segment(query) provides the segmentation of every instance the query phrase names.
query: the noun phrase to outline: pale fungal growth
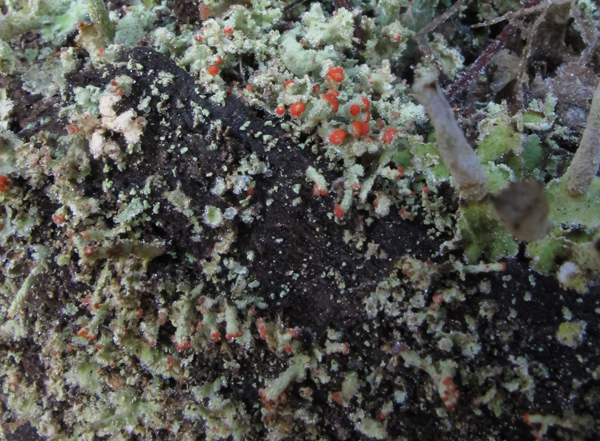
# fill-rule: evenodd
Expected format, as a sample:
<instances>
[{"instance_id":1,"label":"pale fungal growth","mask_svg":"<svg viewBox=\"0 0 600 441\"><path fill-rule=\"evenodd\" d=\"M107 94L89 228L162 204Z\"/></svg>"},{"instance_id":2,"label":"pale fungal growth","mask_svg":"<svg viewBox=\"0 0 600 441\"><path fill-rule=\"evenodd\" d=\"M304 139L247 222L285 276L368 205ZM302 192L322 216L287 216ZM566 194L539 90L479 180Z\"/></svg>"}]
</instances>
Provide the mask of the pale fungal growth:
<instances>
[{"instance_id":1,"label":"pale fungal growth","mask_svg":"<svg viewBox=\"0 0 600 441\"><path fill-rule=\"evenodd\" d=\"M89 148L92 155L96 160L102 156L107 155L112 159L116 161L120 159L121 155L121 151L117 143L105 137L105 132L101 130L96 130L92 135L89 144Z\"/></svg>"},{"instance_id":2,"label":"pale fungal growth","mask_svg":"<svg viewBox=\"0 0 600 441\"><path fill-rule=\"evenodd\" d=\"M598 171L600 163L600 83L595 91L589 112L586 125L580 144L570 165L566 173L567 187L570 193L575 196L585 194L590 187L592 181Z\"/></svg>"},{"instance_id":3,"label":"pale fungal growth","mask_svg":"<svg viewBox=\"0 0 600 441\"><path fill-rule=\"evenodd\" d=\"M93 117L88 118L88 121L83 125L86 133L94 130L90 138L89 145L90 151L95 158L106 155L117 161L121 154L119 146L113 141L106 139L105 135L107 130L123 134L128 146L132 146L140 141L146 121L143 117L138 117L134 110L130 109L118 115L112 107L122 99L119 95L105 94L99 98L99 111L101 115L101 121Z\"/></svg>"},{"instance_id":4,"label":"pale fungal growth","mask_svg":"<svg viewBox=\"0 0 600 441\"><path fill-rule=\"evenodd\" d=\"M86 7L91 20L93 22L99 23L103 32L107 36L109 40L113 40L115 33L115 26L110 20L106 6L104 1L100 0L86 0Z\"/></svg>"},{"instance_id":5,"label":"pale fungal growth","mask_svg":"<svg viewBox=\"0 0 600 441\"><path fill-rule=\"evenodd\" d=\"M574 262L568 261L563 263L559 269L557 275L558 280L563 286L567 286L570 280L571 279L578 276L581 272L578 266Z\"/></svg>"},{"instance_id":6,"label":"pale fungal growth","mask_svg":"<svg viewBox=\"0 0 600 441\"><path fill-rule=\"evenodd\" d=\"M121 100L121 96L112 94L104 94L99 97L98 104L99 112L103 117L114 118L117 116L116 112L113 107L115 105Z\"/></svg>"},{"instance_id":7,"label":"pale fungal growth","mask_svg":"<svg viewBox=\"0 0 600 441\"><path fill-rule=\"evenodd\" d=\"M130 109L113 118L107 117L102 117L102 122L104 127L115 132L122 133L128 145L133 145L140 141L145 123L145 119L142 117L137 117L136 112L132 109Z\"/></svg>"},{"instance_id":8,"label":"pale fungal growth","mask_svg":"<svg viewBox=\"0 0 600 441\"><path fill-rule=\"evenodd\" d=\"M481 200L487 195L487 178L483 168L475 152L468 143L455 118L452 109L444 96L439 89L437 83L437 74L432 73L425 76L415 83L413 92L418 101L424 106L434 126L436 135L437 145L444 163L449 168L455 183L462 197L466 200Z\"/></svg>"}]
</instances>

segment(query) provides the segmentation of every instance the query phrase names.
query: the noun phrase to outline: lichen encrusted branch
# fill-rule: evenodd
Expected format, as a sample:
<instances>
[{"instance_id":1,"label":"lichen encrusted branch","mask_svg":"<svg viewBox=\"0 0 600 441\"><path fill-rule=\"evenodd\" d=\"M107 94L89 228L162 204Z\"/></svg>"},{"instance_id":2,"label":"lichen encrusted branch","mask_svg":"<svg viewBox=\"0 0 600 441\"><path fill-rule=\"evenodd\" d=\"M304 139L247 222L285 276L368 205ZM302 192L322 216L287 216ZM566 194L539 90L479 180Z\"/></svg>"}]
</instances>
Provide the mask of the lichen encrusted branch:
<instances>
[{"instance_id":1,"label":"lichen encrusted branch","mask_svg":"<svg viewBox=\"0 0 600 441\"><path fill-rule=\"evenodd\" d=\"M463 133L459 127L448 102L438 87L436 74L428 74L417 82L413 88L414 95L425 108L435 128L437 143L440 153L444 162L449 168L456 185L462 197L467 200L482 200L487 193L487 178L480 162L475 152L468 143Z\"/></svg>"},{"instance_id":2,"label":"lichen encrusted branch","mask_svg":"<svg viewBox=\"0 0 600 441\"><path fill-rule=\"evenodd\" d=\"M567 188L572 195L581 195L586 193L590 187L592 181L598 171L600 163L600 83L595 91L590 108L585 129L579 146L566 174L567 184Z\"/></svg>"}]
</instances>

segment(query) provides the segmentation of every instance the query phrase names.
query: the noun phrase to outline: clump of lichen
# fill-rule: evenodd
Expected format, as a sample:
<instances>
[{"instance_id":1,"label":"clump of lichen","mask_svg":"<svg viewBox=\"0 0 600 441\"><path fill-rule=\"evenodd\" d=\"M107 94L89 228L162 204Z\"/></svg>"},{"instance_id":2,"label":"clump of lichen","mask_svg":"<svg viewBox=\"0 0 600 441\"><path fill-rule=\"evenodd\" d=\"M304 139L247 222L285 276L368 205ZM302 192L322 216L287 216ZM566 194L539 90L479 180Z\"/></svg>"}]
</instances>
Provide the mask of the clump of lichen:
<instances>
[{"instance_id":1,"label":"clump of lichen","mask_svg":"<svg viewBox=\"0 0 600 441\"><path fill-rule=\"evenodd\" d=\"M453 125L477 171L480 188L468 202L458 201L456 189L465 194L449 155L443 127L433 124L411 94L413 79L435 68L448 81L461 75L465 53L480 49L489 34L467 29L462 18L491 20L520 7L518 2L474 2L431 32L420 32L451 5L438 1L306 2L286 11L289 1L187 1L199 15L179 22L164 3L148 0L120 8L97 1L0 1L0 261L0 327L3 436L31 429L44 439L143 438L269 439L300 438L440 439L468 431L481 438L512 439L549 434L566 439L581 439L600 430L593 416L597 409L598 349L594 347L596 282L600 269L600 179L594 176L586 193L572 196L562 173L571 156L560 144L577 140L578 134L569 132L558 92L527 100L497 100L481 107L464 102L453 111L476 150ZM590 24L599 14L590 1L532 11L537 29L545 29L543 18L573 16L574 29L562 21L574 46L573 31L582 35L581 57L597 57ZM495 68L511 72L511 50L523 50L524 67L536 55L533 35L527 44L512 46ZM527 191L537 192L514 217L493 210ZM540 220L538 225L522 225L519 215ZM511 82L497 81L487 92L506 87ZM531 94L547 83L535 77ZM546 199L552 226L546 224Z\"/></svg>"}]
</instances>

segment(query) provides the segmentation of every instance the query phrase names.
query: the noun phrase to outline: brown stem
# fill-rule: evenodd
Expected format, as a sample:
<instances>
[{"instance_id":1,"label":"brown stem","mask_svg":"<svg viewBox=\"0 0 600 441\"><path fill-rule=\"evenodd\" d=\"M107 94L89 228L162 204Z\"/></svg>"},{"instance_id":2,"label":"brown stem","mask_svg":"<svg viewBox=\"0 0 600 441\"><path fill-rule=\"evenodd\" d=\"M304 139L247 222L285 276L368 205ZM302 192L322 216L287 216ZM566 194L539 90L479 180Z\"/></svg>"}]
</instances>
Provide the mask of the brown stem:
<instances>
[{"instance_id":1,"label":"brown stem","mask_svg":"<svg viewBox=\"0 0 600 441\"><path fill-rule=\"evenodd\" d=\"M436 18L427 25L417 32L417 36L422 36L436 29L440 25L448 19L455 13L457 12L466 0L457 0L453 5L442 14ZM471 1L468 0L467 4Z\"/></svg>"},{"instance_id":2,"label":"brown stem","mask_svg":"<svg viewBox=\"0 0 600 441\"><path fill-rule=\"evenodd\" d=\"M338 9L342 7L346 8L348 10L352 10L352 6L349 1L350 0L334 0L333 2L336 9Z\"/></svg>"},{"instance_id":3,"label":"brown stem","mask_svg":"<svg viewBox=\"0 0 600 441\"><path fill-rule=\"evenodd\" d=\"M456 94L460 91L464 90L466 87L479 73L516 33L518 27L509 22L498 36L484 51L474 62L466 73L456 80L449 88L446 92L447 99L450 101L454 100Z\"/></svg>"}]
</instances>

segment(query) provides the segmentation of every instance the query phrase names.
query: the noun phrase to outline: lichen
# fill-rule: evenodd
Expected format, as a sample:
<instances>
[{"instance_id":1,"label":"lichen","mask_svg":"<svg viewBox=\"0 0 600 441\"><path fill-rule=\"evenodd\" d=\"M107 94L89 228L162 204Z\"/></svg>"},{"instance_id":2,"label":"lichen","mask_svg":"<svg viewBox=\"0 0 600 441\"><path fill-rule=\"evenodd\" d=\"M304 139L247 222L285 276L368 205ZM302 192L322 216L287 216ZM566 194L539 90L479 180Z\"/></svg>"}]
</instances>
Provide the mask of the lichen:
<instances>
[{"instance_id":1,"label":"lichen","mask_svg":"<svg viewBox=\"0 0 600 441\"><path fill-rule=\"evenodd\" d=\"M588 96L597 73L597 9L590 1L546 2L522 15L519 2L470 2L467 9L434 0L303 2L218 0L174 2L141 1L130 7L96 1L3 1L0 34L0 374L3 415L0 432L8 439L33 433L44 439L385 439L454 439L466 433L480 439L524 439L530 435L584 440L600 432L594 413L597 406L598 350L591 342L597 332L600 218L600 180L593 176L586 194L572 195L564 172L581 137ZM470 26L478 20L494 20L497 28L522 21L522 31L473 83L442 108L414 101L414 79L437 69L441 83L460 84L465 65L489 43L490 30ZM574 96L564 90L565 72L579 72ZM549 44L556 52L557 68L543 56ZM475 174L477 190L465 189L464 176ZM462 143L458 175L454 141Z\"/></svg>"}]
</instances>

